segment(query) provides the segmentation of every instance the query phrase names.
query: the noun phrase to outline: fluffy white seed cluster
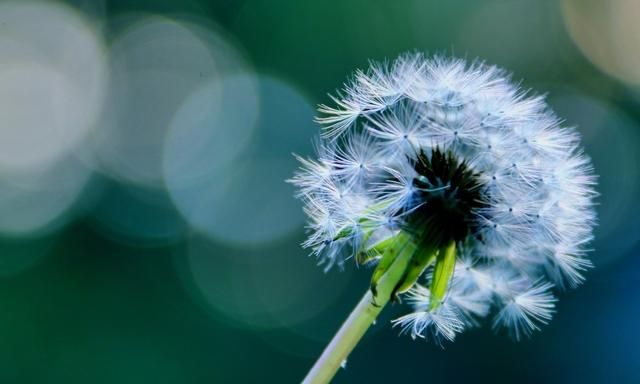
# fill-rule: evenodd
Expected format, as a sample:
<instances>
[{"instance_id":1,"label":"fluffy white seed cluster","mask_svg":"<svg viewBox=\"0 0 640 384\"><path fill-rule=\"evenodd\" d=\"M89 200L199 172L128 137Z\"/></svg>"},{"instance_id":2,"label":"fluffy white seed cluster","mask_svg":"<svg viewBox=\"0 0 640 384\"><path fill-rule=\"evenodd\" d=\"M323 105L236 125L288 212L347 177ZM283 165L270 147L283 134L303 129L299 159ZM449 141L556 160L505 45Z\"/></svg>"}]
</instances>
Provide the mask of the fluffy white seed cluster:
<instances>
[{"instance_id":1,"label":"fluffy white seed cluster","mask_svg":"<svg viewBox=\"0 0 640 384\"><path fill-rule=\"evenodd\" d=\"M415 166L417 156L422 153L429 157L435 149L451 154L473 172L478 181L482 203L472 209L469 235L457 244L456 267L441 305L431 306L429 286L433 268L426 270L420 284L408 291L406 302L412 306L413 312L396 320L394 324L414 337L451 340L464 329L479 325L481 319L491 315L493 328L505 327L515 339L527 336L551 319L557 301L551 292L554 287L576 286L583 281L583 273L591 264L585 257L595 221L593 205L596 180L589 160L579 148L579 136L574 129L561 126L561 120L549 109L542 96L531 95L513 84L505 71L481 62L466 63L462 60L442 57L427 58L420 54L406 54L391 63L372 63L368 71L358 71L339 94L333 97L336 106L320 106L322 133L317 145L317 159L300 159L301 167L292 180L297 187L309 219L310 234L305 244L327 269L363 252L367 253L405 228L408 216L426 202L418 198L421 192L451 189L451 184L431 182L426 189Z\"/></svg>"}]
</instances>

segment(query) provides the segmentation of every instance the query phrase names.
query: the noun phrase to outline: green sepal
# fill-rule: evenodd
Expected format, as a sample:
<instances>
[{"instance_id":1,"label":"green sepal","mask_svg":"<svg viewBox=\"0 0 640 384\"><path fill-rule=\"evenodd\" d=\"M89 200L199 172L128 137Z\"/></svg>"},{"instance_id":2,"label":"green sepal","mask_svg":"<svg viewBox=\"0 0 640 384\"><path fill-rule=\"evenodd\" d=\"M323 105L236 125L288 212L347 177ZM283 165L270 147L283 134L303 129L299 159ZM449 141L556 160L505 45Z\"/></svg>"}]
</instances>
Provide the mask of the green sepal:
<instances>
[{"instance_id":1,"label":"green sepal","mask_svg":"<svg viewBox=\"0 0 640 384\"><path fill-rule=\"evenodd\" d=\"M368 238L373 232L376 226L372 224L372 220L366 217L367 214L374 214L378 212L383 210L389 204L385 202L380 202L382 203L375 204L371 206L365 210L364 217L358 220L358 224L363 228L364 237ZM347 237L351 236L353 234L350 226L346 226L337 233L333 240L338 240Z\"/></svg>"},{"instance_id":2,"label":"green sepal","mask_svg":"<svg viewBox=\"0 0 640 384\"><path fill-rule=\"evenodd\" d=\"M369 245L365 249L358 252L356 260L358 264L362 265L367 263L376 258L383 256L386 251L393 243L396 239L397 234L381 240L376 243ZM365 242L370 238L371 234L370 232L369 235L364 240Z\"/></svg>"},{"instance_id":3,"label":"green sepal","mask_svg":"<svg viewBox=\"0 0 640 384\"><path fill-rule=\"evenodd\" d=\"M377 258L381 257L381 254L373 251L371 250L363 250L365 251L361 251L356 254L356 263L359 265L364 265L368 263Z\"/></svg>"},{"instance_id":4,"label":"green sepal","mask_svg":"<svg viewBox=\"0 0 640 384\"><path fill-rule=\"evenodd\" d=\"M430 266L434 261L439 253L438 249L433 247L423 246L415 251L404 274L404 275L395 288L392 297L393 297L406 292L415 284L426 268Z\"/></svg>"},{"instance_id":5,"label":"green sepal","mask_svg":"<svg viewBox=\"0 0 640 384\"><path fill-rule=\"evenodd\" d=\"M395 235L384 239L370 246L368 250L371 251L375 252L378 254L383 254L389 246L391 246L396 239L397 235Z\"/></svg>"},{"instance_id":6,"label":"green sepal","mask_svg":"<svg viewBox=\"0 0 640 384\"><path fill-rule=\"evenodd\" d=\"M455 268L456 256L456 245L455 241L451 241L446 247L445 249L438 252L434 269L433 276L430 287L430 309L434 309L438 307L444 298Z\"/></svg>"},{"instance_id":7,"label":"green sepal","mask_svg":"<svg viewBox=\"0 0 640 384\"><path fill-rule=\"evenodd\" d=\"M371 282L371 290L375 297L376 293L376 287L380 278L383 276L398 256L407 252L415 253L416 246L411 241L411 237L407 234L401 231L397 235L385 240L386 244L381 258L372 275Z\"/></svg>"}]
</instances>

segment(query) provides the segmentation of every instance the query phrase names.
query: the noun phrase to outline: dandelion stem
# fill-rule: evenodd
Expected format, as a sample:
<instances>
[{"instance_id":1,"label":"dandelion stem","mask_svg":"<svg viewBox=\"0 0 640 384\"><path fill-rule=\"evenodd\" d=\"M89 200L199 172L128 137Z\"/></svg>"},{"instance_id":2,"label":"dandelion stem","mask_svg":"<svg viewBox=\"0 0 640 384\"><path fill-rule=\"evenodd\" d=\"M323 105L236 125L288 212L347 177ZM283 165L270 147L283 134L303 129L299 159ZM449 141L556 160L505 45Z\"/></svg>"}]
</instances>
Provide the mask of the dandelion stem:
<instances>
[{"instance_id":1,"label":"dandelion stem","mask_svg":"<svg viewBox=\"0 0 640 384\"><path fill-rule=\"evenodd\" d=\"M328 383L332 378L381 311L390 299L397 285L402 281L412 256L416 250L415 245L407 241L396 250L397 256L386 271L377 282L375 289L375 296L372 290L368 290L343 324L302 382L308 384Z\"/></svg>"}]
</instances>

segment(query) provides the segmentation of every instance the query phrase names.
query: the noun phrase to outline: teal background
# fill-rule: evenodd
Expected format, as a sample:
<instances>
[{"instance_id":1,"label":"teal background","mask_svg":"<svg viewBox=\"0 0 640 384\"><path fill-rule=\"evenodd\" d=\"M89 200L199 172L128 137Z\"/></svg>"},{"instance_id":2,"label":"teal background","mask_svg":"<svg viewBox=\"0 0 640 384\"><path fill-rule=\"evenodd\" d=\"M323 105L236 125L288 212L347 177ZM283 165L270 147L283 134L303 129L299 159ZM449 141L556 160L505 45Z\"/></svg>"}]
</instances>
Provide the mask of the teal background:
<instances>
[{"instance_id":1,"label":"teal background","mask_svg":"<svg viewBox=\"0 0 640 384\"><path fill-rule=\"evenodd\" d=\"M316 104L330 102L326 94L335 91L356 68L366 68L369 59L384 60L410 50L482 59L510 70L523 85L547 94L551 105L571 125L578 125L600 178L598 209L600 219L592 256L595 265L582 288L559 293L558 312L551 323L529 340L516 343L486 327L465 333L442 349L428 342L401 337L387 322L404 311L398 304L387 309L338 374L334 382L386 382L624 383L640 382L640 288L639 204L640 87L627 79L613 76L581 51L567 30L561 2L549 1L216 1L74 1L66 4L96 30L107 50L138 21L155 14L180 23L185 20L222 37L242 59L246 75L256 78L253 100L234 85L219 101L224 124L240 126L255 103L257 112L249 134L227 168L216 168L216 156L239 145L235 129L211 138L211 149L199 150L200 137L175 148L178 158L192 154L193 166L176 173L181 177L190 170L207 181L192 190L176 193L163 183L150 185L92 166L90 180L60 220L34 232L0 234L0 383L298 383L367 286L369 271L352 266L324 273L298 244L305 239L301 207L284 181L296 168L290 153L309 154L317 127L312 121ZM0 214L11 219L3 210L9 202L0 192ZM141 162L148 158L145 147L135 152ZM594 2L583 2L577 8L587 13ZM152 107L143 116L162 113ZM177 63L191 58L175 56Z\"/></svg>"}]
</instances>

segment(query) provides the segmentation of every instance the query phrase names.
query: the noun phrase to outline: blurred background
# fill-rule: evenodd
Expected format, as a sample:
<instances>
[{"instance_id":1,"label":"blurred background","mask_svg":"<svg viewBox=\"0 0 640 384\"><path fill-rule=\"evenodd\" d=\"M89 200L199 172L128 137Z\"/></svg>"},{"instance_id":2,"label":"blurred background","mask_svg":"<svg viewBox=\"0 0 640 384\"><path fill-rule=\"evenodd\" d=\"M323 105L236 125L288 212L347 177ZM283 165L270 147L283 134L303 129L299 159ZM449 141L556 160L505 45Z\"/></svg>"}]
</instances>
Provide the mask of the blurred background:
<instances>
[{"instance_id":1,"label":"blurred background","mask_svg":"<svg viewBox=\"0 0 640 384\"><path fill-rule=\"evenodd\" d=\"M367 286L370 273L350 267L325 274L298 244L304 239L304 217L285 180L297 166L290 153L311 154L311 139L319 130L312 120L316 104L325 102L355 68L411 50L480 58L511 70L522 85L547 94L550 104L571 125L578 125L600 178L599 218L593 257L595 265L582 288L561 293L556 318L532 339L517 344L485 327L466 333L444 348L398 335L386 322L401 312L397 305L388 309L339 372L335 382L569 382L640 382L640 320L640 168L640 2L633 0L495 1L334 1L77 0L65 2L0 2L0 383L180 383L262 382L293 383L301 379Z\"/></svg>"}]
</instances>

